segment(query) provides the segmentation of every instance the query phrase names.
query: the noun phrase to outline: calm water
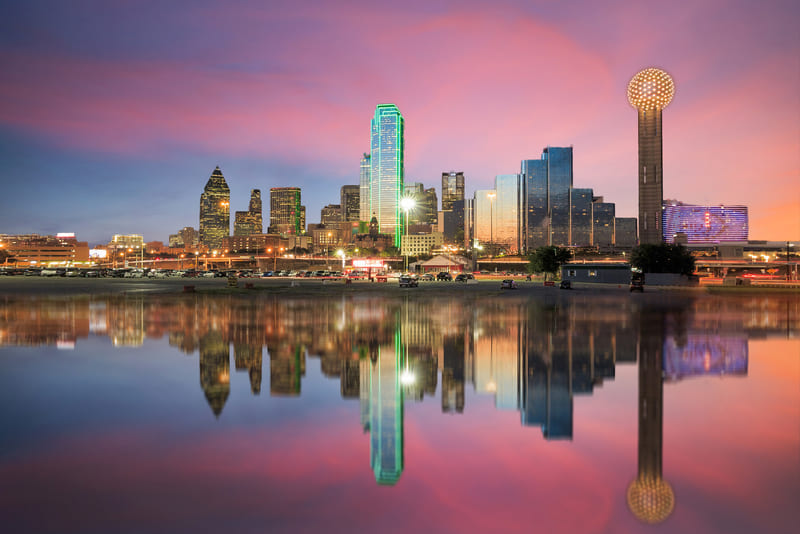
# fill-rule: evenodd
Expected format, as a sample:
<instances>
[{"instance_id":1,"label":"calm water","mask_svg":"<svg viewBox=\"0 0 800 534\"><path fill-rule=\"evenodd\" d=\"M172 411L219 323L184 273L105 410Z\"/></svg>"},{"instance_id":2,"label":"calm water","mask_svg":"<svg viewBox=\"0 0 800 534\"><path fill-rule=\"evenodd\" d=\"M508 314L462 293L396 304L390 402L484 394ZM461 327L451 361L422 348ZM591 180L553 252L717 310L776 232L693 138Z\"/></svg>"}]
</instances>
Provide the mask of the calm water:
<instances>
[{"instance_id":1,"label":"calm water","mask_svg":"<svg viewBox=\"0 0 800 534\"><path fill-rule=\"evenodd\" d=\"M798 296L699 297L553 292L544 297L425 298L421 291L405 298L243 298L194 295L163 297L0 298L0 521L4 533L346 532L742 532L796 532L800 515L800 303Z\"/></svg>"}]
</instances>

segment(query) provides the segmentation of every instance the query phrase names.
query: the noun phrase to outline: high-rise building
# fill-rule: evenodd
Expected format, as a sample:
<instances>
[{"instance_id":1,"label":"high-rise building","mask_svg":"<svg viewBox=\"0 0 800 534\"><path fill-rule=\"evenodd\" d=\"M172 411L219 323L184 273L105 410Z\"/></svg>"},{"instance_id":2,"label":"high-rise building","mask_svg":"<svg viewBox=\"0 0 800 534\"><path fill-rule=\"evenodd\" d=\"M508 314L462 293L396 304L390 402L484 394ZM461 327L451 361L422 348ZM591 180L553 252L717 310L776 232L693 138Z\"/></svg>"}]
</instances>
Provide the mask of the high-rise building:
<instances>
[{"instance_id":1,"label":"high-rise building","mask_svg":"<svg viewBox=\"0 0 800 534\"><path fill-rule=\"evenodd\" d=\"M342 222L356 222L360 220L360 185L343 185L340 190L340 203L342 210Z\"/></svg>"},{"instance_id":2,"label":"high-rise building","mask_svg":"<svg viewBox=\"0 0 800 534\"><path fill-rule=\"evenodd\" d=\"M243 236L263 233L262 205L261 192L259 189L252 189L251 194L248 211L239 211L235 212L234 225L234 236Z\"/></svg>"},{"instance_id":3,"label":"high-rise building","mask_svg":"<svg viewBox=\"0 0 800 534\"><path fill-rule=\"evenodd\" d=\"M617 248L631 248L636 246L639 242L637 234L637 218L621 218L617 217L615 220L615 239L614 243Z\"/></svg>"},{"instance_id":4,"label":"high-rise building","mask_svg":"<svg viewBox=\"0 0 800 534\"><path fill-rule=\"evenodd\" d=\"M211 248L221 248L223 238L230 236L230 190L218 165L211 175L201 195L200 204L200 218L199 225L200 243Z\"/></svg>"},{"instance_id":5,"label":"high-rise building","mask_svg":"<svg viewBox=\"0 0 800 534\"><path fill-rule=\"evenodd\" d=\"M465 193L464 172L451 171L442 173L442 211L453 210L453 202L465 199Z\"/></svg>"},{"instance_id":6,"label":"high-rise building","mask_svg":"<svg viewBox=\"0 0 800 534\"><path fill-rule=\"evenodd\" d=\"M638 179L639 201L639 240L641 244L657 244L663 242L662 221L663 187L662 128L662 111L673 99L675 88L671 76L662 70L655 68L648 68L639 72L630 80L627 90L628 101L638 112Z\"/></svg>"},{"instance_id":7,"label":"high-rise building","mask_svg":"<svg viewBox=\"0 0 800 534\"><path fill-rule=\"evenodd\" d=\"M490 230L490 240L494 248L509 254L516 254L520 251L519 226L519 206L520 178L518 174L508 174L495 176L495 196L487 198L491 202L490 210L493 226Z\"/></svg>"},{"instance_id":8,"label":"high-rise building","mask_svg":"<svg viewBox=\"0 0 800 534\"><path fill-rule=\"evenodd\" d=\"M301 205L301 190L297 187L280 187L270 189L270 223L268 232L272 233L294 235L301 235L305 230L305 207Z\"/></svg>"},{"instance_id":9,"label":"high-rise building","mask_svg":"<svg viewBox=\"0 0 800 534\"><path fill-rule=\"evenodd\" d=\"M677 233L685 233L688 243L715 243L748 240L748 208L744 206L705 206L684 204L677 201L666 201L663 210L663 241L672 243Z\"/></svg>"},{"instance_id":10,"label":"high-rise building","mask_svg":"<svg viewBox=\"0 0 800 534\"><path fill-rule=\"evenodd\" d=\"M495 190L479 190L475 192L471 204L470 214L472 218L468 226L472 229L471 238L473 242L477 240L479 245L491 248L492 254L502 251L511 254L516 254L520 251L519 214L520 175L515 174L509 175L498 175L495 179Z\"/></svg>"},{"instance_id":11,"label":"high-rise building","mask_svg":"<svg viewBox=\"0 0 800 534\"><path fill-rule=\"evenodd\" d=\"M371 143L369 203L368 208L370 216L376 216L381 233L394 235L394 246L400 247L400 238L402 231L400 201L403 192L404 178L404 118L395 104L379 104L376 108L371 125Z\"/></svg>"},{"instance_id":12,"label":"high-rise building","mask_svg":"<svg viewBox=\"0 0 800 534\"><path fill-rule=\"evenodd\" d=\"M464 208L465 194L464 196L465 188L464 173L460 171L442 172L442 217L441 229L443 233L445 242L450 243L457 243L460 245L465 232L464 224L465 218Z\"/></svg>"},{"instance_id":13,"label":"high-rise building","mask_svg":"<svg viewBox=\"0 0 800 534\"><path fill-rule=\"evenodd\" d=\"M570 189L573 183L573 147L545 147L539 160L525 160L521 161L522 188L520 197L522 218L521 225L522 239L526 249L531 250L541 246L552 245L565 246L570 244Z\"/></svg>"},{"instance_id":14,"label":"high-rise building","mask_svg":"<svg viewBox=\"0 0 800 534\"><path fill-rule=\"evenodd\" d=\"M570 188L570 244L573 246L588 246L592 245L592 208L593 190L584 188Z\"/></svg>"},{"instance_id":15,"label":"high-rise building","mask_svg":"<svg viewBox=\"0 0 800 534\"><path fill-rule=\"evenodd\" d=\"M338 228L342 220L342 206L330 204L322 207L320 221L322 225L335 227Z\"/></svg>"},{"instance_id":16,"label":"high-rise building","mask_svg":"<svg viewBox=\"0 0 800 534\"><path fill-rule=\"evenodd\" d=\"M593 231L593 237L592 244L602 249L611 247L615 242L615 204L603 202L603 197L594 197L592 205Z\"/></svg>"},{"instance_id":17,"label":"high-rise building","mask_svg":"<svg viewBox=\"0 0 800 534\"><path fill-rule=\"evenodd\" d=\"M359 201L359 220L366 222L370 221L372 215L370 213L370 201L371 195L370 190L371 168L371 155L367 153L363 153L360 163Z\"/></svg>"},{"instance_id":18,"label":"high-rise building","mask_svg":"<svg viewBox=\"0 0 800 534\"><path fill-rule=\"evenodd\" d=\"M415 208L409 212L409 225L436 225L438 221L438 201L435 189L431 188L425 189L422 183L415 182L404 186L404 197L413 198L415 202Z\"/></svg>"}]
</instances>

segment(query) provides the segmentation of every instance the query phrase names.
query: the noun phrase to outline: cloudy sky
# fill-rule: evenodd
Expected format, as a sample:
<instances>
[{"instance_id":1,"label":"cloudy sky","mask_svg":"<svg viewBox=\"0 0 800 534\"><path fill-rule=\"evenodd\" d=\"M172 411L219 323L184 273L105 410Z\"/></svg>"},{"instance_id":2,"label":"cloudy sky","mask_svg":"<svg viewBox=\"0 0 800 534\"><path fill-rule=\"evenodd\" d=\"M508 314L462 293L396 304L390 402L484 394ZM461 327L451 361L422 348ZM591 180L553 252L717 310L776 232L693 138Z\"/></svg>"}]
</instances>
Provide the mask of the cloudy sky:
<instances>
[{"instance_id":1,"label":"cloudy sky","mask_svg":"<svg viewBox=\"0 0 800 534\"><path fill-rule=\"evenodd\" d=\"M518 172L521 159L540 157L542 147L574 145L574 186L588 187L617 205L617 216L637 216L636 115L625 97L627 81L641 68L657 65L675 78L676 96L664 112L664 196L686 202L749 206L751 239L800 240L800 6L796 1L697 0L692 2L608 1L537 1L261 2L28 0L0 6L0 154L4 167L0 205L0 233L75 231L80 239L100 244L116 233L141 233L148 240L164 240L182 226L198 226L200 193L216 164L220 166L232 191L232 210L246 210L250 188L301 186L309 222L317 222L323 205L338 202L340 185L358 183L360 154L369 148L369 123L377 103L396 103L406 118L406 180L440 188L441 171L464 170L468 192L492 187L494 175Z\"/></svg>"}]
</instances>

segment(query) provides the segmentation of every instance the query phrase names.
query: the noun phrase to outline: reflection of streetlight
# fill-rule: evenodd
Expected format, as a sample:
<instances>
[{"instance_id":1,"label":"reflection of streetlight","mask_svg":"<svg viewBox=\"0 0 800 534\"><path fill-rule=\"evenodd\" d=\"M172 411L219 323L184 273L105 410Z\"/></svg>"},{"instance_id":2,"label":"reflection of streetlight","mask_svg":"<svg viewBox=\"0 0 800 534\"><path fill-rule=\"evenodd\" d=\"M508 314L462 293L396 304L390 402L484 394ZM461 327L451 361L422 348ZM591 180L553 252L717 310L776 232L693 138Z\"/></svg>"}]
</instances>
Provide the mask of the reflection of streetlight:
<instances>
[{"instance_id":1,"label":"reflection of streetlight","mask_svg":"<svg viewBox=\"0 0 800 534\"><path fill-rule=\"evenodd\" d=\"M404 237L406 237L406 246L402 247L402 238L401 241L401 248L403 248L404 256L404 271L407 271L408 267L408 245L409 245L407 237L408 233L409 217L409 212L415 208L416 203L414 198L410 197L405 197L400 200L401 209L405 212L405 226Z\"/></svg>"}]
</instances>

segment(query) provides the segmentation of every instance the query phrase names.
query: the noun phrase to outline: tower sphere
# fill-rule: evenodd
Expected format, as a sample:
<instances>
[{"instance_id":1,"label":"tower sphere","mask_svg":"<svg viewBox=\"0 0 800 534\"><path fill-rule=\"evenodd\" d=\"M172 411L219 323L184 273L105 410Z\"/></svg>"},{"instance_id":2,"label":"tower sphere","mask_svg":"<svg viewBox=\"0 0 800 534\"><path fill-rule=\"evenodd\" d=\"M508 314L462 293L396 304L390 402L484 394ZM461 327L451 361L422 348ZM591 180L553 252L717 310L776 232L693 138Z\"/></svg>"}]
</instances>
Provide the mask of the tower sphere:
<instances>
[{"instance_id":1,"label":"tower sphere","mask_svg":"<svg viewBox=\"0 0 800 534\"><path fill-rule=\"evenodd\" d=\"M663 521L672 513L675 503L674 493L670 485L661 478L649 477L635 479L629 486L627 492L627 502L630 510L639 520L651 524L659 523Z\"/></svg>"},{"instance_id":2,"label":"tower sphere","mask_svg":"<svg viewBox=\"0 0 800 534\"><path fill-rule=\"evenodd\" d=\"M647 68L637 73L630 81L628 85L627 92L628 101L633 107L641 110L658 109L663 109L670 103L674 95L675 89L674 83L671 76L663 70L655 68Z\"/></svg>"}]
</instances>

